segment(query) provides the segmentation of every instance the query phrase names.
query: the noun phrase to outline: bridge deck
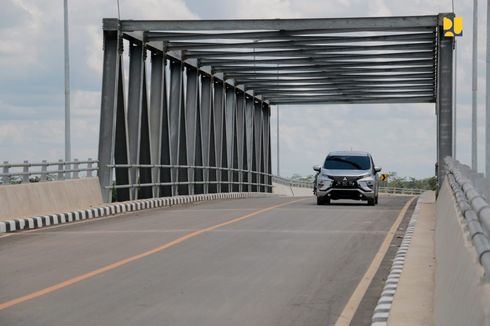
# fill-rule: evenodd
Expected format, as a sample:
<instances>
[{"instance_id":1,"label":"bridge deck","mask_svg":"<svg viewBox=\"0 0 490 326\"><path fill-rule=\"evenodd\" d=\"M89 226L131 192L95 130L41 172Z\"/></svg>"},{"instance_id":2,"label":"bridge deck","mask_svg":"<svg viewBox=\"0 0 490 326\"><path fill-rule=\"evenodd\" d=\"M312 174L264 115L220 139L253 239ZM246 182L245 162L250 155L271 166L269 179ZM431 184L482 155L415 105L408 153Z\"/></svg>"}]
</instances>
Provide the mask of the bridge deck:
<instances>
[{"instance_id":1,"label":"bridge deck","mask_svg":"<svg viewBox=\"0 0 490 326\"><path fill-rule=\"evenodd\" d=\"M351 204L317 207L313 198L290 198L278 197L207 202L194 205L146 211L30 232L16 234L0 238L0 309L7 301L13 304L0 311L0 325L292 325L331 325L335 322L359 282L408 197L381 197L379 206L373 207ZM10 301L22 297L18 303Z\"/></svg>"}]
</instances>

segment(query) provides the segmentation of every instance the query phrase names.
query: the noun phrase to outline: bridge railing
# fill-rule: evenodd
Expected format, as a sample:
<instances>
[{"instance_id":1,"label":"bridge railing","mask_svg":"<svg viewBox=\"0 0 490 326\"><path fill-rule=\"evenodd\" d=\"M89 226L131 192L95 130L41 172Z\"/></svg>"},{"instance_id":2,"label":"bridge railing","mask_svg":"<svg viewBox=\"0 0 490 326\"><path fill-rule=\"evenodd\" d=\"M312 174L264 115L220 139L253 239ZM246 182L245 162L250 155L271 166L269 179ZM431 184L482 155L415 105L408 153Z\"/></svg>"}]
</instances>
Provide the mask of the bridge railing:
<instances>
[{"instance_id":1,"label":"bridge railing","mask_svg":"<svg viewBox=\"0 0 490 326\"><path fill-rule=\"evenodd\" d=\"M307 188L313 189L313 182L308 181L296 180L277 176L273 176L271 180L275 183L292 187Z\"/></svg>"},{"instance_id":2,"label":"bridge railing","mask_svg":"<svg viewBox=\"0 0 490 326\"><path fill-rule=\"evenodd\" d=\"M379 187L379 192L381 193L394 194L400 194L415 195L419 195L428 190L424 189L408 188L388 187Z\"/></svg>"},{"instance_id":3,"label":"bridge railing","mask_svg":"<svg viewBox=\"0 0 490 326\"><path fill-rule=\"evenodd\" d=\"M480 264L483 266L487 274L490 275L490 207L488 199L488 189L490 189L490 180L467 166L452 158L448 157L445 160L446 168L446 172L449 184L454 194L457 205L466 222L471 239L478 255Z\"/></svg>"},{"instance_id":4,"label":"bridge railing","mask_svg":"<svg viewBox=\"0 0 490 326\"><path fill-rule=\"evenodd\" d=\"M130 183L118 182L116 177L111 184L105 187L107 189L128 189L132 190L151 187L156 191L158 187L167 187L172 190L167 194L179 192L175 187L182 186L189 186L189 189L184 189L181 194L191 194L215 192L249 192L253 191L262 192L272 192L272 186L269 181L273 175L268 173L233 168L205 166L177 165L134 164L107 165L107 167L114 169L135 169L139 170L140 174L144 171L153 173L157 172L162 173L166 171L169 176L173 171L178 177L179 181L171 181L151 183L142 183L136 182ZM203 188L190 187L192 185L199 185ZM216 189L209 189L213 184Z\"/></svg>"},{"instance_id":5,"label":"bridge railing","mask_svg":"<svg viewBox=\"0 0 490 326\"><path fill-rule=\"evenodd\" d=\"M11 163L7 161L0 163L0 184L14 184L34 182L41 182L58 180L75 179L82 177L91 177L96 175L98 161L90 159L83 161L79 161L77 158L70 162L66 162L62 160L51 162L44 160L40 162L33 162L25 161L21 163Z\"/></svg>"}]
</instances>

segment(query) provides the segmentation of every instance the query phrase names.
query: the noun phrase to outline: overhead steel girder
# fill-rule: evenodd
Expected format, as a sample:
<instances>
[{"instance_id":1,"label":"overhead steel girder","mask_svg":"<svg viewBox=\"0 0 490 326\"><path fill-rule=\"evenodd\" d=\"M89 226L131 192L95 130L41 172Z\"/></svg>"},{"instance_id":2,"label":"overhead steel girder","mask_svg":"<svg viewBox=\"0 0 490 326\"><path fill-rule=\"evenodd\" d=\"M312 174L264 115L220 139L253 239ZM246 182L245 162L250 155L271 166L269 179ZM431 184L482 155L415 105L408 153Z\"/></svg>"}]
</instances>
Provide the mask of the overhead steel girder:
<instances>
[{"instance_id":1,"label":"overhead steel girder","mask_svg":"<svg viewBox=\"0 0 490 326\"><path fill-rule=\"evenodd\" d=\"M349 46L325 46L325 45L293 50L261 51L254 52L250 51L245 52L229 51L185 51L185 58L218 58L222 57L227 58L232 57L277 57L300 56L304 56L317 55L340 52L378 51L383 50L431 50L435 47L433 41L424 43L423 42L415 43L397 44L383 45L373 45L359 46L355 45Z\"/></svg>"},{"instance_id":2,"label":"overhead steel girder","mask_svg":"<svg viewBox=\"0 0 490 326\"><path fill-rule=\"evenodd\" d=\"M302 19L275 19L271 20L267 19L217 20L168 20L164 21L160 20L125 20L119 21L114 19L113 21L104 20L104 28L106 29L119 27L122 32L137 31L204 31L227 30L243 31L252 30L317 30L351 30L355 31L364 30L387 30L429 28L434 28L437 24L438 16L407 16L405 17L374 17L352 18L324 18ZM116 22L116 26L112 25Z\"/></svg>"},{"instance_id":3,"label":"overhead steel girder","mask_svg":"<svg viewBox=\"0 0 490 326\"><path fill-rule=\"evenodd\" d=\"M348 33L369 32L367 33L384 32L389 31L377 28L368 28L360 31L357 29L319 29L297 30L264 31L244 32L214 32L212 31L204 33L180 32L153 32L143 31L143 37L149 41L160 41L171 42L197 40L279 40L283 41L294 40L305 40L317 38L319 34L326 35ZM430 33L434 33L435 27L398 28L390 29L389 32Z\"/></svg>"},{"instance_id":4,"label":"overhead steel girder","mask_svg":"<svg viewBox=\"0 0 490 326\"><path fill-rule=\"evenodd\" d=\"M356 83L361 82L365 82L364 83L372 81L379 85L384 84L391 84L389 85L398 84L423 85L432 85L433 81L429 79L419 81L414 79L412 80L375 80L363 79L365 80L347 79L338 80L332 79L317 79L314 80L292 81L288 83L287 81L273 82L263 82L257 81L244 84L242 85L246 85L246 89L252 90L256 88L262 88L267 87L270 85L295 85L299 87L302 85L309 85L313 84L330 85L334 86L340 82L344 85L352 85L352 87L355 87ZM425 81L425 83L422 82Z\"/></svg>"},{"instance_id":5,"label":"overhead steel girder","mask_svg":"<svg viewBox=\"0 0 490 326\"><path fill-rule=\"evenodd\" d=\"M304 36L296 37L295 40L283 41L261 42L222 43L206 42L182 42L176 41L167 43L167 48L171 50L213 49L249 48L279 48L283 47L288 49L293 48L302 47L310 45L317 45L335 43L366 42L378 42L382 41L387 42L400 42L421 41L434 42L434 32L429 33L419 33L403 34L387 35L365 36L345 36L311 37ZM164 38L151 37L151 35L147 35L149 41L168 41Z\"/></svg>"},{"instance_id":6,"label":"overhead steel girder","mask_svg":"<svg viewBox=\"0 0 490 326\"><path fill-rule=\"evenodd\" d=\"M358 85L366 85L369 81L350 80L346 81L320 80L312 80L304 82L296 82L288 83L283 81L279 83L279 82L256 82L246 84L246 88L249 90L253 90L259 88L267 88L271 89L278 88L291 87L296 88L317 86L320 87L342 85L349 85L355 87ZM434 85L434 81L429 79L411 79L407 80L394 80L396 81L377 80L376 83L378 85L419 85Z\"/></svg>"},{"instance_id":7,"label":"overhead steel girder","mask_svg":"<svg viewBox=\"0 0 490 326\"><path fill-rule=\"evenodd\" d=\"M434 103L434 96L422 96L420 97L396 97L388 98L390 97L366 98L360 98L354 99L343 97L340 99L334 99L328 100L322 99L318 99L314 97L302 99L287 99L283 100L271 101L271 105L296 105L319 104L379 104L412 103Z\"/></svg>"},{"instance_id":8,"label":"overhead steel girder","mask_svg":"<svg viewBox=\"0 0 490 326\"><path fill-rule=\"evenodd\" d=\"M297 77L323 76L332 73L342 74L345 73L351 74L355 73L360 74L377 74L384 73L407 72L418 73L416 72L425 73L435 73L434 67L430 66L416 66L414 67L388 68L351 68L347 67L335 68L316 68L314 69L310 68L300 72L288 70L287 67L282 67L275 72L264 73L260 72L254 73L249 72L229 73L224 74L225 78L235 78L233 79L250 77L265 78Z\"/></svg>"},{"instance_id":9,"label":"overhead steel girder","mask_svg":"<svg viewBox=\"0 0 490 326\"><path fill-rule=\"evenodd\" d=\"M273 83L276 82L281 83L285 82L289 83L294 82L299 82L318 81L316 80L325 81L331 81L354 80L378 80L393 79L397 80L416 79L433 79L434 75L433 73L424 73L402 74L369 75L362 75L342 73L338 74L328 74L324 73L319 77L316 75L308 75L302 78L295 78L288 76L285 77L289 79L279 79L275 77L246 78L238 78L234 80L238 84L242 84L250 82L269 82ZM326 76L332 76L330 77L324 77Z\"/></svg>"},{"instance_id":10,"label":"overhead steel girder","mask_svg":"<svg viewBox=\"0 0 490 326\"><path fill-rule=\"evenodd\" d=\"M313 91L291 92L278 92L269 94L267 97L269 100L274 101L281 97L281 99L288 98L296 97L299 99L306 97L310 97L315 96L321 99L323 95L352 95L354 96L359 95L360 97L369 96L378 96L389 95L398 96L402 95L421 96L434 96L434 89L419 90L401 91L392 90L392 91L361 90L350 90L342 89L332 90L334 89L327 91ZM259 93L265 95L268 93Z\"/></svg>"},{"instance_id":11,"label":"overhead steel girder","mask_svg":"<svg viewBox=\"0 0 490 326\"><path fill-rule=\"evenodd\" d=\"M244 65L255 66L263 64L274 65L290 65L301 64L306 65L319 64L336 60L331 59L355 60L354 59L398 59L402 58L415 59L422 59L431 60L433 65L434 64L433 60L435 53L434 49L429 51L405 52L388 53L366 54L329 54L316 57L307 56L285 59L287 58L259 59L245 59L241 58L229 59L225 58L221 59L211 59L199 58L198 61L201 66L213 66L214 70L218 70L222 67Z\"/></svg>"},{"instance_id":12,"label":"overhead steel girder","mask_svg":"<svg viewBox=\"0 0 490 326\"><path fill-rule=\"evenodd\" d=\"M434 66L434 62L430 60L418 60L396 61L389 61L385 62L379 61L350 61L337 60L333 61L330 61L326 63L317 65L318 69L327 68L357 67L359 68L366 67L400 67L423 66ZM219 72L243 72L247 71L251 72L270 71L277 71L279 67L267 66L269 67L255 66L225 66L220 68L215 68L214 71Z\"/></svg>"},{"instance_id":13,"label":"overhead steel girder","mask_svg":"<svg viewBox=\"0 0 490 326\"><path fill-rule=\"evenodd\" d=\"M326 84L296 85L276 85L264 86L264 88L254 88L254 94L272 94L280 92L295 93L295 92L322 91L334 90L338 89L353 90L402 90L419 89L424 90L428 89L435 90L435 85L430 82L425 84L415 85L372 85L372 83L354 83L332 84Z\"/></svg>"}]
</instances>

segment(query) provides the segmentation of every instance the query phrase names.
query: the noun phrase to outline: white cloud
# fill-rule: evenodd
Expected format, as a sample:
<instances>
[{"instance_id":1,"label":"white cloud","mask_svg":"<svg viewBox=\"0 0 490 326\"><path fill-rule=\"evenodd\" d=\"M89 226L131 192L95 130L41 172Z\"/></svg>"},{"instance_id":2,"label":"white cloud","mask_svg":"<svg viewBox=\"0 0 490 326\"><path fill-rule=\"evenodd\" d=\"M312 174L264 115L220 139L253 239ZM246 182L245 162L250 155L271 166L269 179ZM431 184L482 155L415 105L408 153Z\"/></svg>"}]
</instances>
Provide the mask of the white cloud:
<instances>
[{"instance_id":1,"label":"white cloud","mask_svg":"<svg viewBox=\"0 0 490 326\"><path fill-rule=\"evenodd\" d=\"M297 18L302 16L301 12L293 9L292 1L288 0L271 0L267 1L259 0L237 0L234 5L232 16L235 18L260 18L264 19L285 18Z\"/></svg>"}]
</instances>

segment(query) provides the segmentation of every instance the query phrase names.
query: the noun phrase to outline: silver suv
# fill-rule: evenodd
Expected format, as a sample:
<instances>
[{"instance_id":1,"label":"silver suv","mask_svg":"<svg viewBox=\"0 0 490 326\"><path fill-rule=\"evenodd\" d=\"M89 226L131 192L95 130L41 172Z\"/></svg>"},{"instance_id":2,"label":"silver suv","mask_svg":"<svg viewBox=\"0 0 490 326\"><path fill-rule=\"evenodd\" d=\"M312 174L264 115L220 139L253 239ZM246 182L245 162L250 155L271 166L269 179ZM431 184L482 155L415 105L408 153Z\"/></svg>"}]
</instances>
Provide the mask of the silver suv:
<instances>
[{"instance_id":1,"label":"silver suv","mask_svg":"<svg viewBox=\"0 0 490 326\"><path fill-rule=\"evenodd\" d=\"M314 166L313 169L318 172L315 184L315 192L318 205L329 204L331 200L343 199L366 200L368 205L372 206L378 203L378 193L379 183L377 173L381 171L381 168L375 166L372 158L370 154L366 152L341 151L343 152L332 152L328 154L324 162L323 166Z\"/></svg>"}]
</instances>

